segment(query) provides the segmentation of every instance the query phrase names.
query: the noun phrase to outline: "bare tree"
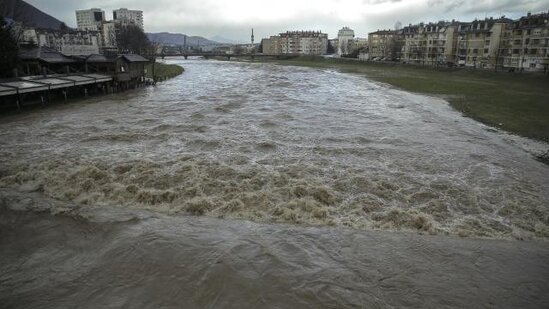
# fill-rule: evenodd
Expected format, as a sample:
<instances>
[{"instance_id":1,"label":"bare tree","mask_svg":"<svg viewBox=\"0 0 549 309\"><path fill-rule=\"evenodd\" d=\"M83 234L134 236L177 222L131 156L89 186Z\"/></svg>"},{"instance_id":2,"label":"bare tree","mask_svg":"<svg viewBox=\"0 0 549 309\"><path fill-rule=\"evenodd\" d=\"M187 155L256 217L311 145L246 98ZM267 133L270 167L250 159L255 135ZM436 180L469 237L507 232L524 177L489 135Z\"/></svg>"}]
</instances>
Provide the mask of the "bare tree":
<instances>
[{"instance_id":1,"label":"bare tree","mask_svg":"<svg viewBox=\"0 0 549 309\"><path fill-rule=\"evenodd\" d=\"M133 25L121 26L117 39L118 46L120 53L130 53L144 55L151 44L148 38L141 28L137 26Z\"/></svg>"},{"instance_id":2,"label":"bare tree","mask_svg":"<svg viewBox=\"0 0 549 309\"><path fill-rule=\"evenodd\" d=\"M151 62L151 66L152 70L151 75L152 76L154 81L156 82L155 69L156 58L158 53L158 51L162 45L160 43L156 42L149 42L149 43L145 49L145 51L143 55L144 56Z\"/></svg>"}]
</instances>

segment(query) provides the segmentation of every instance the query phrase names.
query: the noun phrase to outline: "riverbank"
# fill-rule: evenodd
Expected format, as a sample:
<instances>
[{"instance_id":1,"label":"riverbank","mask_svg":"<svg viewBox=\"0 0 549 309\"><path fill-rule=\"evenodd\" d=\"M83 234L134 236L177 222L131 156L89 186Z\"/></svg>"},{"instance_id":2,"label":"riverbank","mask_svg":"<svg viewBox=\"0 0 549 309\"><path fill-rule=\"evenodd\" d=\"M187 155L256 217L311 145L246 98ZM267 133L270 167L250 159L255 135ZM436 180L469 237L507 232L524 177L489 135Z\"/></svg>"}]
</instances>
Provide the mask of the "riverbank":
<instances>
[{"instance_id":1,"label":"riverbank","mask_svg":"<svg viewBox=\"0 0 549 309\"><path fill-rule=\"evenodd\" d=\"M157 81L160 81L175 77L182 74L184 72L184 68L178 65L174 64L167 64L156 61L154 69L154 77L153 72L152 64L147 64L145 68L146 68L146 77L153 79Z\"/></svg>"},{"instance_id":2,"label":"riverbank","mask_svg":"<svg viewBox=\"0 0 549 309\"><path fill-rule=\"evenodd\" d=\"M549 77L539 74L526 74L477 70L424 67L419 66L366 62L362 62L345 59L326 59L318 57L301 57L296 59L282 60L261 60L280 64L311 67L336 69L344 72L362 74L373 80L389 84L407 91L427 94L441 97L447 101L456 109L462 112L467 116L494 127L523 136L543 141L549 142L549 93L546 89L549 85Z\"/></svg>"}]
</instances>

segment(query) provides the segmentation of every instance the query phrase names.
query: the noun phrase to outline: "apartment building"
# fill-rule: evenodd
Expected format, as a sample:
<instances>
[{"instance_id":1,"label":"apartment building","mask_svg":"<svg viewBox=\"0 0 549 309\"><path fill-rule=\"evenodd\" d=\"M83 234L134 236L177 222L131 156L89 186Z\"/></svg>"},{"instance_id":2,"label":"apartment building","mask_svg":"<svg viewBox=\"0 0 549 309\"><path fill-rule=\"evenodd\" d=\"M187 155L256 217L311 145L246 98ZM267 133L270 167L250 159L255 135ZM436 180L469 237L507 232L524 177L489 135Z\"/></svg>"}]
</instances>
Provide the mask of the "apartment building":
<instances>
[{"instance_id":1,"label":"apartment building","mask_svg":"<svg viewBox=\"0 0 549 309\"><path fill-rule=\"evenodd\" d=\"M504 68L514 70L539 71L543 71L547 72L549 68L549 12L540 14L529 14L507 25L504 31L500 49L501 63Z\"/></svg>"},{"instance_id":2,"label":"apartment building","mask_svg":"<svg viewBox=\"0 0 549 309\"><path fill-rule=\"evenodd\" d=\"M89 30L94 31L98 31L103 21L105 21L105 12L98 8L92 8L85 10L76 10L76 16L77 26L78 30L85 31Z\"/></svg>"},{"instance_id":3,"label":"apartment building","mask_svg":"<svg viewBox=\"0 0 549 309\"><path fill-rule=\"evenodd\" d=\"M328 35L319 31L287 31L276 36L272 36L268 39L262 39L263 53L270 54L292 54L315 55L322 55L326 54L328 45Z\"/></svg>"},{"instance_id":4,"label":"apartment building","mask_svg":"<svg viewBox=\"0 0 549 309\"><path fill-rule=\"evenodd\" d=\"M399 39L395 41L401 49L400 59L402 62L429 65L443 65L455 62L455 49L457 26L454 22L440 22L425 24L421 23L417 25L410 25L398 31Z\"/></svg>"},{"instance_id":5,"label":"apartment building","mask_svg":"<svg viewBox=\"0 0 549 309\"><path fill-rule=\"evenodd\" d=\"M468 23L459 23L457 31L456 54L457 64L461 66L491 69L499 65L500 58L499 49L502 39L504 31L508 25L513 22L509 19L503 18L498 19L488 18L483 20L478 20Z\"/></svg>"},{"instance_id":6,"label":"apartment building","mask_svg":"<svg viewBox=\"0 0 549 309\"><path fill-rule=\"evenodd\" d=\"M59 31L44 29L26 28L23 33L23 41L39 47L47 47L69 56L74 55L89 55L99 53L100 36L98 32L94 31L79 31L75 30Z\"/></svg>"},{"instance_id":7,"label":"apartment building","mask_svg":"<svg viewBox=\"0 0 549 309\"><path fill-rule=\"evenodd\" d=\"M353 42L355 37L354 30L353 30L348 27L344 27L338 31L337 43L337 47L336 51L337 55L347 55L351 53Z\"/></svg>"},{"instance_id":8,"label":"apartment building","mask_svg":"<svg viewBox=\"0 0 549 309\"><path fill-rule=\"evenodd\" d=\"M98 8L91 8L93 9L81 10L76 10L77 25L78 29L84 31L96 31L98 36L97 38L99 49L101 53L116 53L118 49L117 44L117 39L121 26L134 25L140 27L143 31L143 12L139 10L129 10L125 8L121 8L113 11L113 20L105 21L105 12Z\"/></svg>"},{"instance_id":9,"label":"apartment building","mask_svg":"<svg viewBox=\"0 0 549 309\"><path fill-rule=\"evenodd\" d=\"M113 11L113 20L120 23L122 25L135 25L139 27L144 31L143 11L137 10L129 10L126 8L121 8Z\"/></svg>"},{"instance_id":10,"label":"apartment building","mask_svg":"<svg viewBox=\"0 0 549 309\"><path fill-rule=\"evenodd\" d=\"M397 41L401 40L396 31L388 30L378 30L378 31L370 33L368 35L369 55L370 59L376 60L379 59L390 59L397 58L400 52L400 48Z\"/></svg>"}]
</instances>

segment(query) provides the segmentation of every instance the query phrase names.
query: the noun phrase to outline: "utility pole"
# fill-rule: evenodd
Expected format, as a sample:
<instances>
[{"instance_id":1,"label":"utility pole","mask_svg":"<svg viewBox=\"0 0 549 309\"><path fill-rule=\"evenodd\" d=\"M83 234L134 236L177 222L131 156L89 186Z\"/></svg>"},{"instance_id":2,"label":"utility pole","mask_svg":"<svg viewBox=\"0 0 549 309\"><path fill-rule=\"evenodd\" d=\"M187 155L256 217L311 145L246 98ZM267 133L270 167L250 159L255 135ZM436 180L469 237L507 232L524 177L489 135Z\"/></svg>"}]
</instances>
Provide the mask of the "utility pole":
<instances>
[{"instance_id":1,"label":"utility pole","mask_svg":"<svg viewBox=\"0 0 549 309\"><path fill-rule=\"evenodd\" d=\"M254 30L252 27L251 36L251 43L253 46L254 42Z\"/></svg>"}]
</instances>

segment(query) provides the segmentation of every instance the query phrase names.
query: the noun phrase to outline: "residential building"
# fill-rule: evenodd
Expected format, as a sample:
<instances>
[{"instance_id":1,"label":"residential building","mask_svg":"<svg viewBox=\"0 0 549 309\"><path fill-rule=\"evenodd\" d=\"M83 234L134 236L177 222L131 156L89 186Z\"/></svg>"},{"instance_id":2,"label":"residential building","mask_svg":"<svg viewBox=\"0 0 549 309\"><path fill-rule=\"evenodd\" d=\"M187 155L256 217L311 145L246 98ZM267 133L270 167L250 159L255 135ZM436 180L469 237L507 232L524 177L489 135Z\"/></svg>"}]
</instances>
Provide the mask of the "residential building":
<instances>
[{"instance_id":1,"label":"residential building","mask_svg":"<svg viewBox=\"0 0 549 309\"><path fill-rule=\"evenodd\" d=\"M355 38L353 41L353 49L363 49L367 47L368 47L368 39L366 38Z\"/></svg>"},{"instance_id":2,"label":"residential building","mask_svg":"<svg viewBox=\"0 0 549 309\"><path fill-rule=\"evenodd\" d=\"M63 31L58 31L47 29L26 28L23 33L23 40L26 44L35 45L39 47L47 47L53 50L60 52L65 55L89 55L99 53L100 37L99 33L96 31L79 31L70 29Z\"/></svg>"},{"instance_id":3,"label":"residential building","mask_svg":"<svg viewBox=\"0 0 549 309\"><path fill-rule=\"evenodd\" d=\"M275 49L276 49L277 40L275 36L271 36L270 38L266 38L262 39L261 43L262 53L265 54L277 54Z\"/></svg>"},{"instance_id":4,"label":"residential building","mask_svg":"<svg viewBox=\"0 0 549 309\"><path fill-rule=\"evenodd\" d=\"M500 49L501 63L503 67L511 70L542 71L548 72L549 66L549 12L540 14L529 14L508 25L504 31Z\"/></svg>"},{"instance_id":5,"label":"residential building","mask_svg":"<svg viewBox=\"0 0 549 309\"><path fill-rule=\"evenodd\" d=\"M368 34L369 56L371 60L387 59L391 59L396 58L399 53L400 53L400 49L396 41L398 40L397 32L390 30L380 30Z\"/></svg>"},{"instance_id":6,"label":"residential building","mask_svg":"<svg viewBox=\"0 0 549 309\"><path fill-rule=\"evenodd\" d=\"M77 25L79 30L94 31L98 31L98 43L101 53L108 53L112 54L118 52L117 39L121 26L134 25L139 26L143 31L143 12L139 10L129 10L125 8L121 8L113 11L113 20L107 21L105 19L105 12L98 8L94 8L86 10L80 10L76 11Z\"/></svg>"},{"instance_id":7,"label":"residential building","mask_svg":"<svg viewBox=\"0 0 549 309\"><path fill-rule=\"evenodd\" d=\"M405 27L399 31L401 52L399 57L401 62L429 65L444 65L455 62L455 50L457 26L456 22L439 22L437 23L410 25Z\"/></svg>"},{"instance_id":8,"label":"residential building","mask_svg":"<svg viewBox=\"0 0 549 309\"><path fill-rule=\"evenodd\" d=\"M121 8L113 11L113 20L120 23L122 25L135 25L139 27L144 31L143 11L137 10L129 10L126 8Z\"/></svg>"},{"instance_id":9,"label":"residential building","mask_svg":"<svg viewBox=\"0 0 549 309\"><path fill-rule=\"evenodd\" d=\"M457 31L456 54L457 64L461 66L480 68L495 68L498 64L500 57L500 44L505 30L512 21L504 18L496 19L488 18L483 20L478 20L468 23L459 23Z\"/></svg>"},{"instance_id":10,"label":"residential building","mask_svg":"<svg viewBox=\"0 0 549 309\"><path fill-rule=\"evenodd\" d=\"M351 53L353 42L355 36L354 34L354 30L350 29L350 28L346 26L344 27L338 31L338 43L336 51L337 55L341 56L342 55L347 55Z\"/></svg>"},{"instance_id":11,"label":"residential building","mask_svg":"<svg viewBox=\"0 0 549 309\"><path fill-rule=\"evenodd\" d=\"M319 31L288 31L284 33L281 33L277 36L272 36L268 39L262 39L263 53L270 54L292 54L315 55L322 55L326 54L328 45L328 35Z\"/></svg>"},{"instance_id":12,"label":"residential building","mask_svg":"<svg viewBox=\"0 0 549 309\"><path fill-rule=\"evenodd\" d=\"M86 10L77 10L76 13L77 26L78 30L85 31L87 30L98 31L103 21L105 21L105 12L98 8L94 8Z\"/></svg>"}]
</instances>

